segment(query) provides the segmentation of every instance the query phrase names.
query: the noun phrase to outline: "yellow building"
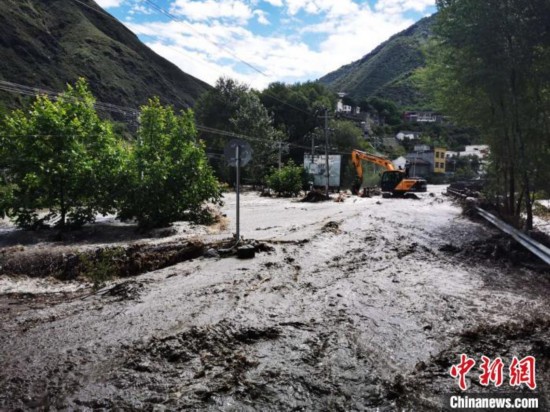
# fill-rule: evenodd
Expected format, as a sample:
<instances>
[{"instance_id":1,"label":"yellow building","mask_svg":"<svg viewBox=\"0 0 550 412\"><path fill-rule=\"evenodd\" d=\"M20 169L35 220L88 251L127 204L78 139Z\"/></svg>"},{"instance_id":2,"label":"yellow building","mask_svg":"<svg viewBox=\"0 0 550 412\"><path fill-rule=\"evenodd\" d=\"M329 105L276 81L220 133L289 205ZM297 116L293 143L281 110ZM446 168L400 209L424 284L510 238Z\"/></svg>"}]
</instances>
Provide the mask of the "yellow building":
<instances>
[{"instance_id":1,"label":"yellow building","mask_svg":"<svg viewBox=\"0 0 550 412\"><path fill-rule=\"evenodd\" d=\"M434 155L434 168L433 172L436 173L445 173L446 171L445 167L446 161L446 148L433 147L435 148L433 149Z\"/></svg>"}]
</instances>

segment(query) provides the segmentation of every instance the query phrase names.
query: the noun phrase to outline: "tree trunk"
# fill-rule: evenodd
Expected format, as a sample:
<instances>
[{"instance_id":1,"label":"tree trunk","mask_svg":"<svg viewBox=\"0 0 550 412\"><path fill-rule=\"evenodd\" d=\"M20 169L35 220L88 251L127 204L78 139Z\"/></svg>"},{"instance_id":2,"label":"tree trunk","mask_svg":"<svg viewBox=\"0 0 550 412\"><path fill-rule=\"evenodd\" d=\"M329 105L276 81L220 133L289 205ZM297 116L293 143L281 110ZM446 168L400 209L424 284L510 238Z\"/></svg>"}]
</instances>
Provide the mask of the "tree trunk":
<instances>
[{"instance_id":1,"label":"tree trunk","mask_svg":"<svg viewBox=\"0 0 550 412\"><path fill-rule=\"evenodd\" d=\"M508 191L509 189L508 198L508 213L513 216L515 213L515 180L514 165L513 163L509 165L509 174L508 172L509 178L509 186Z\"/></svg>"}]
</instances>

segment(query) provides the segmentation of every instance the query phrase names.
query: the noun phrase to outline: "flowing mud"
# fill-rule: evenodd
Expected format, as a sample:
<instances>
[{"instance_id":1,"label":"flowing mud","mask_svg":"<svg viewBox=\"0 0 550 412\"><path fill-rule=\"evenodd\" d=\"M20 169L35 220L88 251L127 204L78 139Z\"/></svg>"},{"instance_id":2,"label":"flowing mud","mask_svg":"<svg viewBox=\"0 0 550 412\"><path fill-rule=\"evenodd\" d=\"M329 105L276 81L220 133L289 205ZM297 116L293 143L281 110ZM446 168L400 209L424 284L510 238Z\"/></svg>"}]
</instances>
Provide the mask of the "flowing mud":
<instances>
[{"instance_id":1,"label":"flowing mud","mask_svg":"<svg viewBox=\"0 0 550 412\"><path fill-rule=\"evenodd\" d=\"M56 284L49 292L41 283L33 290L23 279L11 278L0 300L0 409L44 410L105 409L109 410L304 411L349 411L442 410L445 394L459 389L449 370L463 352L476 359L481 356L511 358L531 355L537 358L537 395L548 402L550 274L548 270L518 255L492 254L500 235L490 227L463 218L459 209L436 188L431 193L419 194L419 199L346 198L343 202L304 203L300 201L260 197L251 193L242 195L241 234L266 246L253 260L241 260L210 253L128 279L109 282L101 290L75 287L65 290ZM217 234L204 234L200 241L207 245L229 237L234 229L234 197L228 196L225 210L232 225ZM491 390L477 385L473 391Z\"/></svg>"}]
</instances>

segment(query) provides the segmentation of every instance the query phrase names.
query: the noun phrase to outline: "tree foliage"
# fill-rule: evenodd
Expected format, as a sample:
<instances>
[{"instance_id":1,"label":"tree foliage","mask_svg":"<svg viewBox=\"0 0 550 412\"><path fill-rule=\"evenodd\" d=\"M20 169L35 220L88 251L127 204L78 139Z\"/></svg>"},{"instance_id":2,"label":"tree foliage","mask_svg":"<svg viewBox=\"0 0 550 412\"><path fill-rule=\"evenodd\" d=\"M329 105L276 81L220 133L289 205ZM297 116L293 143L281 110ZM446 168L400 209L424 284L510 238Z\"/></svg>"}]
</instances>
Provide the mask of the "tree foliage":
<instances>
[{"instance_id":1,"label":"tree foliage","mask_svg":"<svg viewBox=\"0 0 550 412\"><path fill-rule=\"evenodd\" d=\"M232 79L220 78L213 89L203 95L196 103L196 117L199 124L212 128L247 136L253 139L249 141L253 150L252 160L244 171L245 176L257 183L262 181L269 167L277 161L279 145L285 138L284 134L274 127L273 120L261 102L258 93L247 86ZM228 136L221 136L214 133L203 133L202 136L208 141L208 147L219 151L223 149L228 140ZM222 167L218 167L218 172L228 180L227 170Z\"/></svg>"},{"instance_id":2,"label":"tree foliage","mask_svg":"<svg viewBox=\"0 0 550 412\"><path fill-rule=\"evenodd\" d=\"M383 99L376 97L374 97L369 99L362 102L360 106L364 110L377 115L383 124L396 125L401 123L401 113L396 104L391 101Z\"/></svg>"},{"instance_id":3,"label":"tree foliage","mask_svg":"<svg viewBox=\"0 0 550 412\"><path fill-rule=\"evenodd\" d=\"M94 220L97 213L110 213L115 207L116 177L122 168L122 146L113 133L109 123L99 119L94 108L95 101L84 79L79 79L54 101L44 96L38 96L28 111L16 110L3 119L0 135L0 164L3 196L0 202L0 214L14 218L19 226L29 228L52 222L63 228L67 223L78 226ZM41 209L49 210L45 216L38 215Z\"/></svg>"},{"instance_id":4,"label":"tree foliage","mask_svg":"<svg viewBox=\"0 0 550 412\"><path fill-rule=\"evenodd\" d=\"M504 212L519 222L524 210L527 216L525 223L527 229L532 228L532 212L533 196L536 191L548 187L548 180L540 176L548 176L550 165L550 33L550 2L546 0L439 0L437 4L440 12L435 29L438 36L430 50L428 67L421 73L426 89L431 91L440 107L457 121L477 127L491 147L492 154L491 175L497 198L505 197Z\"/></svg>"},{"instance_id":5,"label":"tree foliage","mask_svg":"<svg viewBox=\"0 0 550 412\"><path fill-rule=\"evenodd\" d=\"M177 220L199 220L205 216L201 207L207 201L218 202L221 196L220 187L207 160L203 143L197 140L193 111L183 112L179 115L175 114L172 108L162 106L157 98L153 98L147 105L142 107L140 117L141 123L138 132L138 142L131 152L126 179L126 192L120 215L124 219L136 218L140 226L146 228L167 226Z\"/></svg>"},{"instance_id":6,"label":"tree foliage","mask_svg":"<svg viewBox=\"0 0 550 412\"><path fill-rule=\"evenodd\" d=\"M299 166L296 166L291 159L287 164L279 169L275 169L267 178L268 187L274 190L279 196L294 196L298 194L302 188L304 171L303 167Z\"/></svg>"},{"instance_id":7,"label":"tree foliage","mask_svg":"<svg viewBox=\"0 0 550 412\"><path fill-rule=\"evenodd\" d=\"M311 132L318 124L317 114L325 108L333 108L336 104L336 95L323 85L314 82L298 83L290 86L280 82L276 82L269 85L260 95L262 102L269 112L273 114L275 126L284 131L289 136L289 141L302 143L306 135Z\"/></svg>"},{"instance_id":8,"label":"tree foliage","mask_svg":"<svg viewBox=\"0 0 550 412\"><path fill-rule=\"evenodd\" d=\"M329 123L330 135L330 140L331 146L335 147L339 151L345 151L349 152L355 149L365 150L371 146L364 138L364 135L361 129L353 122L344 120L333 120Z\"/></svg>"}]
</instances>

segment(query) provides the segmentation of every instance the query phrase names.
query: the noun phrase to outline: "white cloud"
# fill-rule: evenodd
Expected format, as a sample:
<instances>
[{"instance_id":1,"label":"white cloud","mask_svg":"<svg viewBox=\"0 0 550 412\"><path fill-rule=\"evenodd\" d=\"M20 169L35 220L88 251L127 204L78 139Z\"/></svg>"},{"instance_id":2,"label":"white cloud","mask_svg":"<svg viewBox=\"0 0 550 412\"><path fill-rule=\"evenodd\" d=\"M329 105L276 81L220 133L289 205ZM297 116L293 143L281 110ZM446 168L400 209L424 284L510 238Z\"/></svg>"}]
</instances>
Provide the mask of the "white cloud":
<instances>
[{"instance_id":1,"label":"white cloud","mask_svg":"<svg viewBox=\"0 0 550 412\"><path fill-rule=\"evenodd\" d=\"M313 67L316 77L324 73L326 62L321 54L312 50L303 42L292 41L283 37L267 37L259 36L239 26L224 26L220 24L206 25L201 23L187 24L180 22L160 22L140 24L127 22L126 25L135 33L139 35L155 36L157 40L148 44L153 50L178 65L182 70L211 84L222 75L237 78L257 88L264 88L271 82L281 78L299 80L310 75ZM256 72L241 62L248 63L266 75ZM243 74L242 67L248 74Z\"/></svg>"},{"instance_id":2,"label":"white cloud","mask_svg":"<svg viewBox=\"0 0 550 412\"><path fill-rule=\"evenodd\" d=\"M282 23L271 35L254 33L241 21L256 18L260 24L269 24L267 13L260 9L251 9L256 0L227 0L221 1L203 0L199 1L175 0L172 8L182 14L185 6L189 14L181 17L192 22L157 22L126 23L128 27L138 35L146 35L154 39L148 45L159 54L172 61L184 71L211 84L221 76L232 77L260 89L275 81L295 82L318 78L365 55L392 35L410 26L414 22L404 17L403 10L417 10L421 13L426 11L426 5L433 6L433 0L382 0L373 8L366 2L358 3L351 0L284 0L285 12L279 18L280 23L289 19L289 24ZM322 23L307 26L296 22L296 14L301 12L320 15ZM303 39L306 34L319 36L317 44L308 44ZM278 4L278 0L262 0L266 2ZM291 31L291 26L298 28ZM203 5L204 9L197 7Z\"/></svg>"},{"instance_id":3,"label":"white cloud","mask_svg":"<svg viewBox=\"0 0 550 412\"><path fill-rule=\"evenodd\" d=\"M261 10L256 10L255 9L254 14L257 18L258 23L262 24L263 25L269 25L271 24L267 17L267 13Z\"/></svg>"},{"instance_id":4,"label":"white cloud","mask_svg":"<svg viewBox=\"0 0 550 412\"><path fill-rule=\"evenodd\" d=\"M387 14L400 14L409 11L423 12L429 7L435 5L435 0L378 0L378 1L375 7L376 10Z\"/></svg>"},{"instance_id":5,"label":"white cloud","mask_svg":"<svg viewBox=\"0 0 550 412\"><path fill-rule=\"evenodd\" d=\"M244 2L239 0L206 0L202 1L184 0L176 0L172 5L171 9L173 13L180 15L192 21L202 21L210 19L218 19L223 18L230 19L234 19L245 22L253 17L253 12L249 6Z\"/></svg>"},{"instance_id":6,"label":"white cloud","mask_svg":"<svg viewBox=\"0 0 550 412\"><path fill-rule=\"evenodd\" d=\"M134 3L128 13L131 16L138 14L145 15L151 15L155 13L155 11L154 10L139 3Z\"/></svg>"},{"instance_id":7,"label":"white cloud","mask_svg":"<svg viewBox=\"0 0 550 412\"><path fill-rule=\"evenodd\" d=\"M264 2L276 7L282 7L283 5L283 1L281 0L264 0Z\"/></svg>"},{"instance_id":8,"label":"white cloud","mask_svg":"<svg viewBox=\"0 0 550 412\"><path fill-rule=\"evenodd\" d=\"M101 7L105 9L106 8L113 8L120 7L124 2L124 0L96 0L96 3Z\"/></svg>"},{"instance_id":9,"label":"white cloud","mask_svg":"<svg viewBox=\"0 0 550 412\"><path fill-rule=\"evenodd\" d=\"M359 5L355 2L351 0L285 0L287 11L292 17L302 10L307 13L315 15L317 14L326 13L328 17L335 17L350 14L359 11Z\"/></svg>"}]
</instances>

